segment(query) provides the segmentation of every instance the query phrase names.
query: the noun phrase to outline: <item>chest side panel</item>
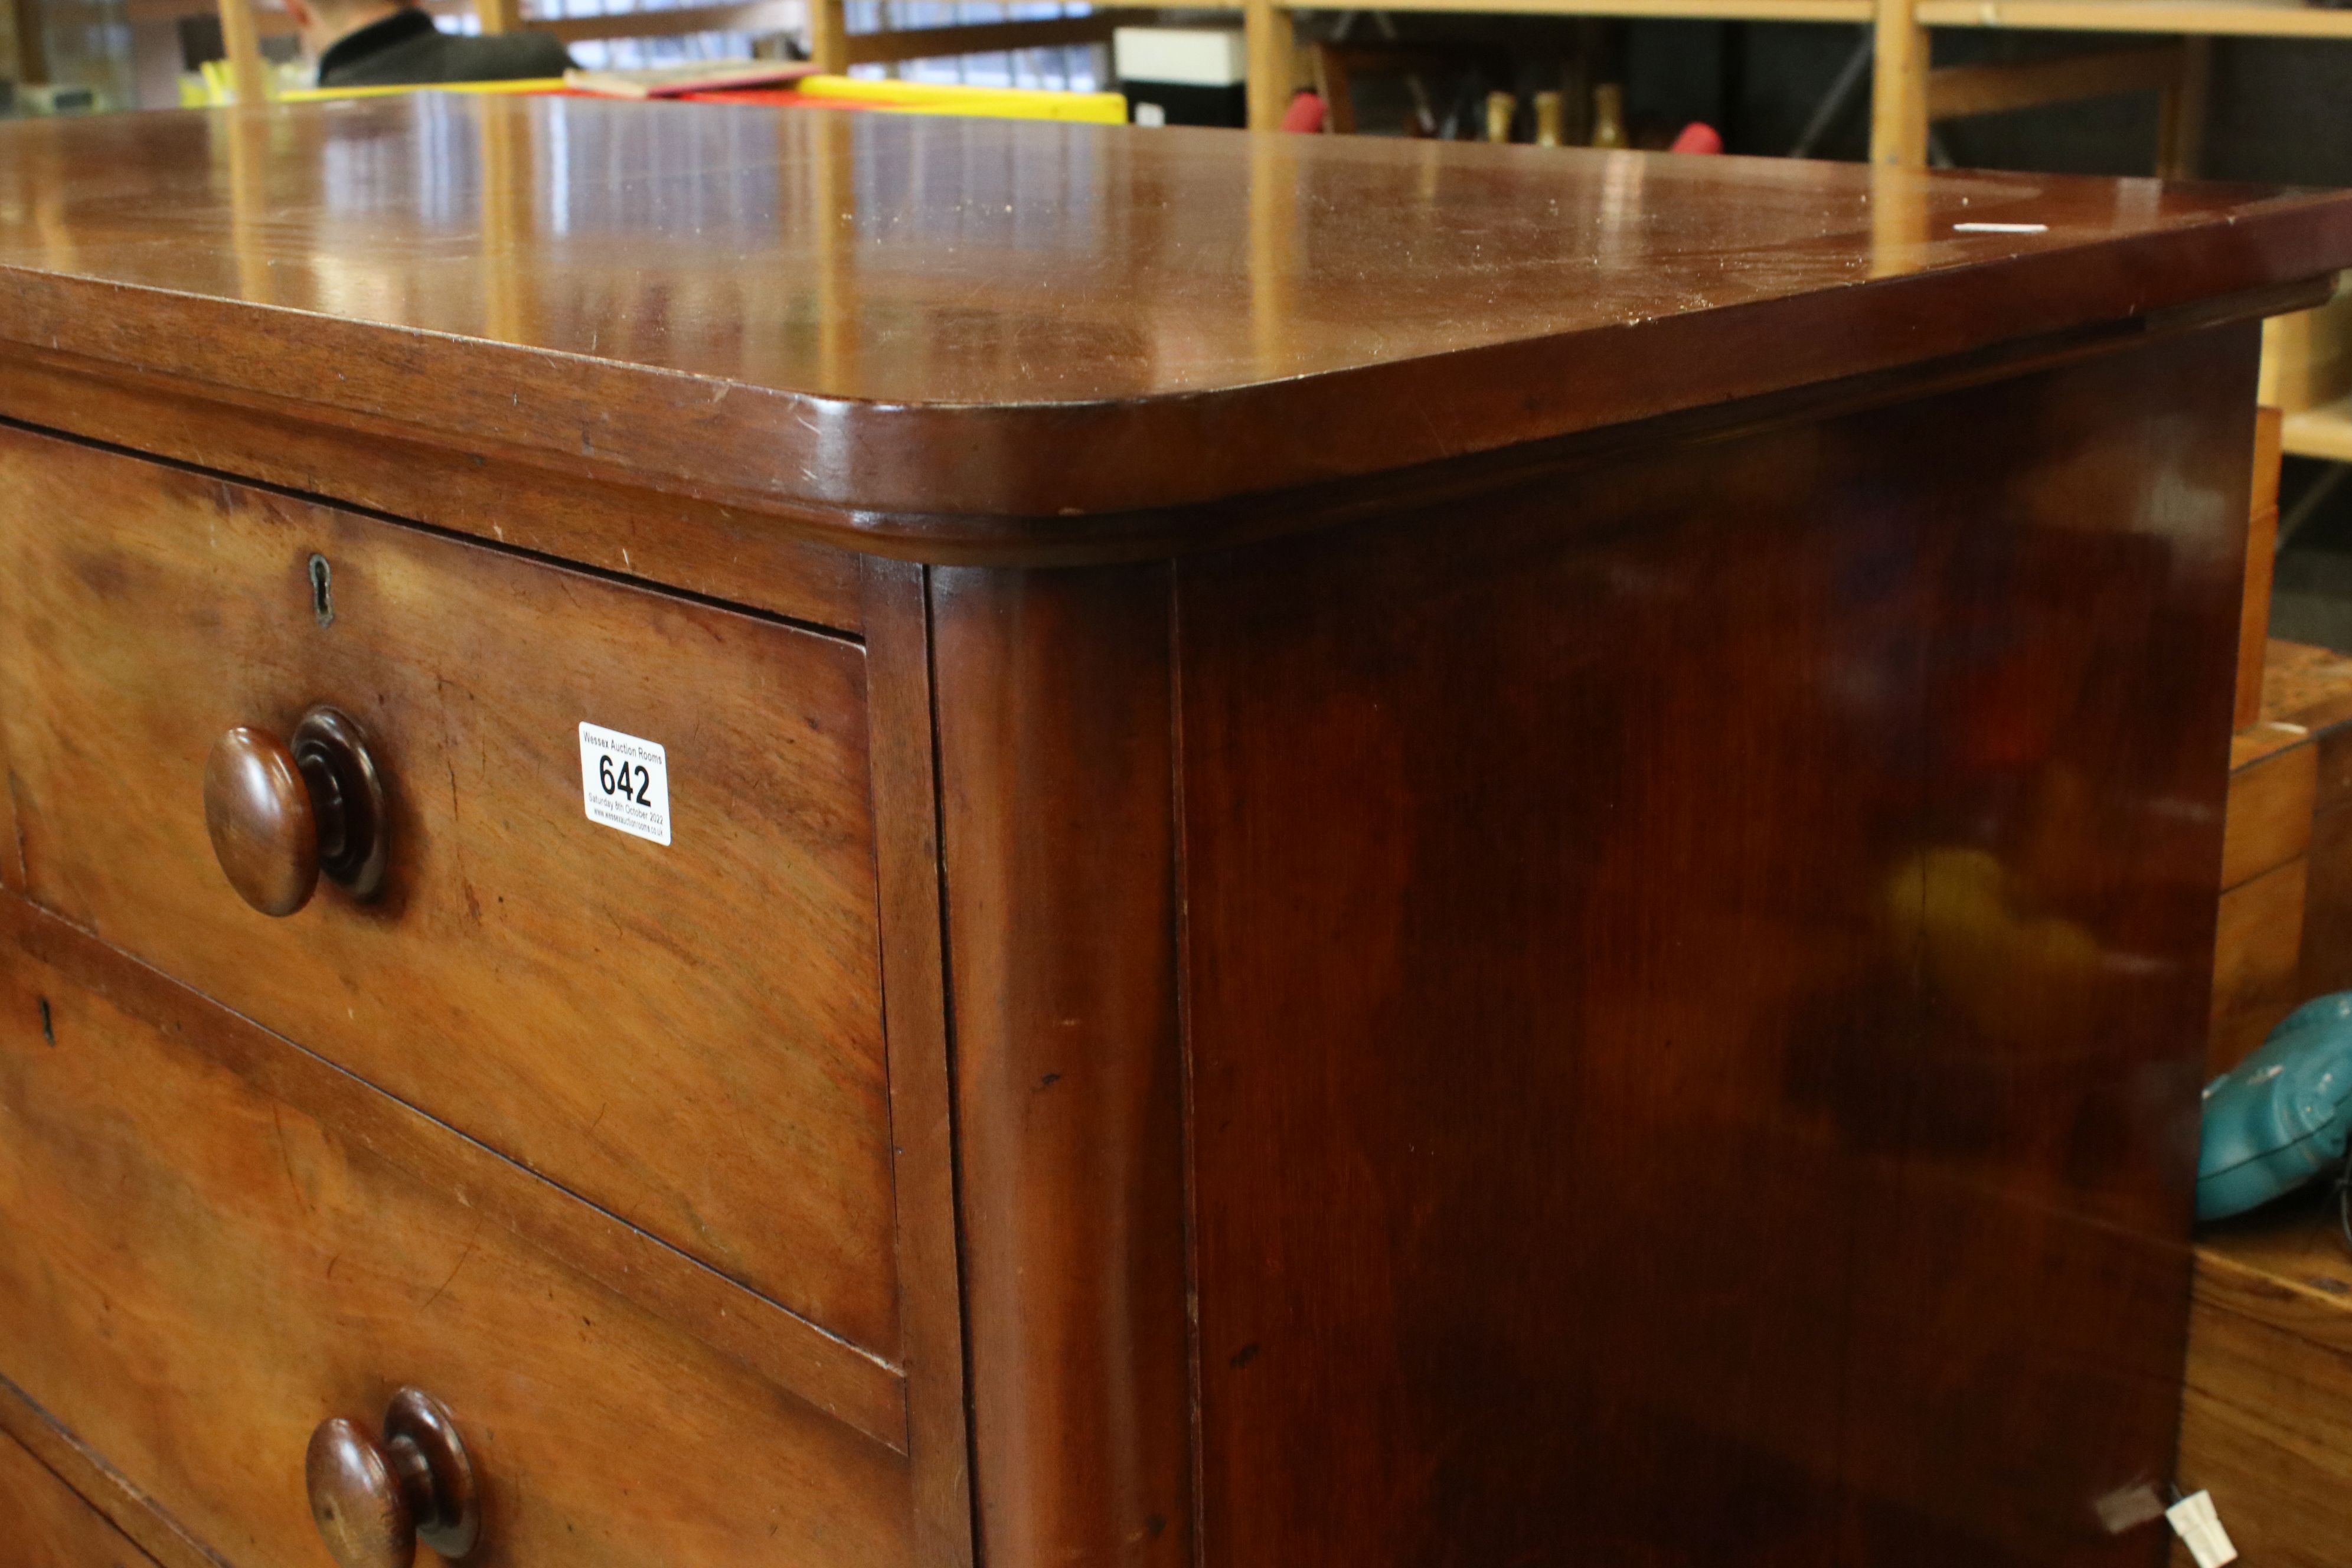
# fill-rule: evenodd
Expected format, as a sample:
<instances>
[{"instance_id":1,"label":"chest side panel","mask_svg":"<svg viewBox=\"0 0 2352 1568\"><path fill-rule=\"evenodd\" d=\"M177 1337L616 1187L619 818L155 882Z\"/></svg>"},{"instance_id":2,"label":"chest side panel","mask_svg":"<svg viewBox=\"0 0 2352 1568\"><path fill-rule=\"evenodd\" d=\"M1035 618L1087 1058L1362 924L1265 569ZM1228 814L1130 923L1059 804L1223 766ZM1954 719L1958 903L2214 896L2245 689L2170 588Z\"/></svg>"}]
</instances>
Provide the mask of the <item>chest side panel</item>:
<instances>
[{"instance_id":1,"label":"chest side panel","mask_svg":"<svg viewBox=\"0 0 2352 1568\"><path fill-rule=\"evenodd\" d=\"M1469 514L1187 563L1179 569L1189 1037L1194 1103L1204 1544L1210 1563L2127 1563L2151 1559L2152 1535L2105 1536L2096 1503L2170 1468L2252 413L2253 331L2240 328L1526 490Z\"/></svg>"}]
</instances>

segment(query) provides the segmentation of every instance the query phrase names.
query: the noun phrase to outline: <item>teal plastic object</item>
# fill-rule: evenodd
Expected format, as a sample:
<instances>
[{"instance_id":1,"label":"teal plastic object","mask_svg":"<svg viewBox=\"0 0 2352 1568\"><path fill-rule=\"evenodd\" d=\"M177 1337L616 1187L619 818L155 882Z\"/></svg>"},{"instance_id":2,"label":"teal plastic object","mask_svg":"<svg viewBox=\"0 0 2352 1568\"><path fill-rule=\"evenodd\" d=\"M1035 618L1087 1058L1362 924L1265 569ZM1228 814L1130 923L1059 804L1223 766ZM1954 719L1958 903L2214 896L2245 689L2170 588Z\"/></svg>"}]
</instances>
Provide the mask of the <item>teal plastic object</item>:
<instances>
[{"instance_id":1,"label":"teal plastic object","mask_svg":"<svg viewBox=\"0 0 2352 1568\"><path fill-rule=\"evenodd\" d=\"M2219 1218L2252 1209L2343 1163L2352 1123L2352 992L2333 994L2302 1006L2276 1027L2259 1049L2231 1072L2210 1082L2204 1091L2197 1213L2200 1221Z\"/></svg>"}]
</instances>

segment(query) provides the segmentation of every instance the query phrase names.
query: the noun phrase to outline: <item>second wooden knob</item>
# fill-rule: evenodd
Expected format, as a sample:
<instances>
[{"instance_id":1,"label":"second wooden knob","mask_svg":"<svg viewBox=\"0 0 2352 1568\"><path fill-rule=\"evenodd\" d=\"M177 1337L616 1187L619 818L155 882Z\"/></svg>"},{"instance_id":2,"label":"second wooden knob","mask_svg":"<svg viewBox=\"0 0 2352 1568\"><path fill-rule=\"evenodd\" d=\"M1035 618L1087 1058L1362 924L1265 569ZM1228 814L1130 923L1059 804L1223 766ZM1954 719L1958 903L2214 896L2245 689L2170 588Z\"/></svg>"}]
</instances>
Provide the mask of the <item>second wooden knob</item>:
<instances>
[{"instance_id":1,"label":"second wooden knob","mask_svg":"<svg viewBox=\"0 0 2352 1568\"><path fill-rule=\"evenodd\" d=\"M341 1568L410 1568L420 1541L447 1560L464 1557L473 1547L479 1532L476 1480L467 1451L447 1412L439 1403L419 1390L406 1387L394 1395L386 1412L382 1440L372 1438L359 1424L338 1416L316 1428L306 1454L305 1483L314 1521L330 1552Z\"/></svg>"}]
</instances>

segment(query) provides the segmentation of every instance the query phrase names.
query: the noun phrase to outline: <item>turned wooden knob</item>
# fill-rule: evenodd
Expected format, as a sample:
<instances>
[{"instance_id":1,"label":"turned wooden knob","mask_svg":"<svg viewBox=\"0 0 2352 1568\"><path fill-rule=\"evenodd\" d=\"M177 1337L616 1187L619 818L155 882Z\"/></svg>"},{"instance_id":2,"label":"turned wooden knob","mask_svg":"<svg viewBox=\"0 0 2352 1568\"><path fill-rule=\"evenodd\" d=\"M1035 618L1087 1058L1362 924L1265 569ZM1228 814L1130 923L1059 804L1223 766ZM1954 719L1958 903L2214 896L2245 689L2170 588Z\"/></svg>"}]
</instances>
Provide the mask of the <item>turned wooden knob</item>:
<instances>
[{"instance_id":1,"label":"turned wooden knob","mask_svg":"<svg viewBox=\"0 0 2352 1568\"><path fill-rule=\"evenodd\" d=\"M446 1560L462 1558L477 1542L479 1520L476 1482L468 1457L446 1408L420 1390L405 1387L394 1395L385 1414L382 1441L373 1440L360 1425L337 1416L320 1425L309 1443L305 1479L313 1519L331 1553L343 1568L409 1568L420 1542Z\"/></svg>"},{"instance_id":2,"label":"turned wooden knob","mask_svg":"<svg viewBox=\"0 0 2352 1568\"><path fill-rule=\"evenodd\" d=\"M309 902L321 872L362 899L380 888L386 862L384 797L381 780L357 724L334 708L320 706L306 711L289 742L249 725L231 729L213 746L205 773L205 821L216 858L231 885L252 907L270 916L289 916Z\"/></svg>"}]
</instances>

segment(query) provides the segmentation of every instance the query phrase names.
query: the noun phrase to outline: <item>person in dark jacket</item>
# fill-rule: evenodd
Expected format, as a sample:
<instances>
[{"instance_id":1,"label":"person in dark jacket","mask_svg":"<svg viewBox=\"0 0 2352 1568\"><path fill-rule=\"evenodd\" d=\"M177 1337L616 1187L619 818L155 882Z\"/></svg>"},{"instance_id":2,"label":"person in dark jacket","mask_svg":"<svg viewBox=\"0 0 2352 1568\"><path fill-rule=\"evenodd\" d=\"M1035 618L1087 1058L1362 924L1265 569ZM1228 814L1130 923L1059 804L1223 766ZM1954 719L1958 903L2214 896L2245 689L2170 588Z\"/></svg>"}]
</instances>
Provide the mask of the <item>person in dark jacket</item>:
<instances>
[{"instance_id":1,"label":"person in dark jacket","mask_svg":"<svg viewBox=\"0 0 2352 1568\"><path fill-rule=\"evenodd\" d=\"M286 6L310 48L318 54L320 87L383 86L561 77L572 63L560 40L547 34L526 31L497 35L467 36L441 33L426 12L392 0L286 0Z\"/></svg>"}]
</instances>

